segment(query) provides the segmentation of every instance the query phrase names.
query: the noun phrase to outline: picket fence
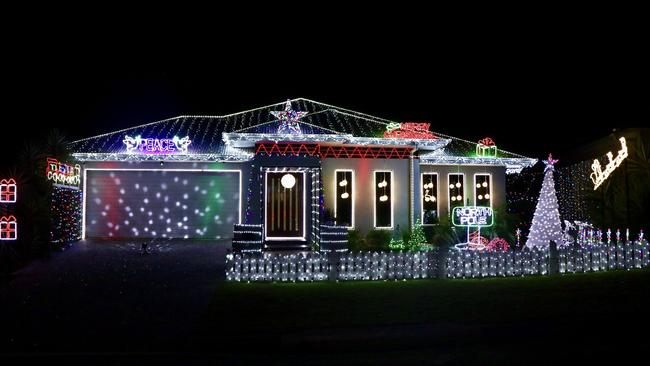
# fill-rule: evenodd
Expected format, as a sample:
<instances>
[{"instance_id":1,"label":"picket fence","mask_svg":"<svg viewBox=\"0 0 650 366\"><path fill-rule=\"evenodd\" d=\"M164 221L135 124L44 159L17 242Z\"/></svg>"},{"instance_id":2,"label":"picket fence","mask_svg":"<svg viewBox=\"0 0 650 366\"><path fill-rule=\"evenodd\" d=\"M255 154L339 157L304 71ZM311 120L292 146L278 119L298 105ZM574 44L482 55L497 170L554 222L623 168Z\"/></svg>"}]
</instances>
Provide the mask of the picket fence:
<instances>
[{"instance_id":1,"label":"picket fence","mask_svg":"<svg viewBox=\"0 0 650 366\"><path fill-rule=\"evenodd\" d=\"M582 247L569 247L557 249L557 257L551 256L548 249L526 249L515 251L498 252L449 250L440 253L435 250L424 252L317 252L279 253L268 252L260 253L228 253L226 257L226 281L266 281L289 282L335 280L341 281L356 280L406 280L438 277L457 278L474 278L549 275L554 264L559 274L620 269L644 268L650 265L650 248L646 240L614 244L601 243Z\"/></svg>"},{"instance_id":2,"label":"picket fence","mask_svg":"<svg viewBox=\"0 0 650 366\"><path fill-rule=\"evenodd\" d=\"M618 269L637 269L646 267L650 265L650 257L649 246L647 240L635 241L621 242L613 244L602 243L590 245L582 247L569 247L559 249L559 273L574 273L604 271Z\"/></svg>"}]
</instances>

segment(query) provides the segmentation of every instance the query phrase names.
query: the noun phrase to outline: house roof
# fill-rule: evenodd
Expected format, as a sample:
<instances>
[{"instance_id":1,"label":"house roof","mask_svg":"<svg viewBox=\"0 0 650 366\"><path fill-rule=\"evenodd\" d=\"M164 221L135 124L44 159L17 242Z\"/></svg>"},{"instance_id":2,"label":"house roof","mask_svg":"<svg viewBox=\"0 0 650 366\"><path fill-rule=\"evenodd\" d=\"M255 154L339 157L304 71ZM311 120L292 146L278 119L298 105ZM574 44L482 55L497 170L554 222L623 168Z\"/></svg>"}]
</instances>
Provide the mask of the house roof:
<instances>
[{"instance_id":1,"label":"house roof","mask_svg":"<svg viewBox=\"0 0 650 366\"><path fill-rule=\"evenodd\" d=\"M251 155L246 149L241 149L228 144L224 140L224 133L229 135L256 134L271 134L277 131L278 120L271 112L279 111L285 106L286 101L227 115L215 116L179 116L74 141L69 146L78 160L130 160L133 154L126 154L123 141L126 136L137 136L163 138L190 136L192 156L166 155L164 159L225 161L250 159ZM304 135L341 135L340 139L346 139L351 136L365 139L362 143L375 142L382 137L387 125L393 121L303 98L290 100L294 110L308 112L300 120L300 126ZM421 158L433 162L456 164L463 163L456 158L469 158L475 150L476 143L434 132L442 141L429 147L435 151L420 154ZM493 165L532 165L536 160L505 151L498 151L497 161L493 158L488 162L478 162ZM392 144L414 145L407 138L403 142L392 138ZM157 160L161 157L153 155L139 158Z\"/></svg>"}]
</instances>

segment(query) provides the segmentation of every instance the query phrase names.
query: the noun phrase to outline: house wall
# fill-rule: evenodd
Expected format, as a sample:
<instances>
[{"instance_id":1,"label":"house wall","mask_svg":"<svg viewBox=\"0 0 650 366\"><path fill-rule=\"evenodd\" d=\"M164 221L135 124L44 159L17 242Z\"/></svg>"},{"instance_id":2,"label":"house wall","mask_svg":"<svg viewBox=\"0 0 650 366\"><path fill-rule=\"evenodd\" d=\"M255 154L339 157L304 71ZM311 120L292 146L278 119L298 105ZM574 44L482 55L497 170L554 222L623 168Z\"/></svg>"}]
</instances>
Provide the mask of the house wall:
<instances>
[{"instance_id":1,"label":"house wall","mask_svg":"<svg viewBox=\"0 0 650 366\"><path fill-rule=\"evenodd\" d=\"M439 194L438 199L440 216L449 215L449 201L448 178L448 173L465 173L465 187L464 196L466 205L474 205L474 174L481 173L486 173L491 175L491 184L492 208L506 203L506 188L505 167L501 166L486 166L454 165L440 165L416 164L414 188L415 194L415 218L421 218L422 197L421 196L421 173L438 173Z\"/></svg>"},{"instance_id":2,"label":"house wall","mask_svg":"<svg viewBox=\"0 0 650 366\"><path fill-rule=\"evenodd\" d=\"M365 234L374 228L374 170L386 170L394 172L392 181L393 187L392 193L393 213L393 228L399 225L400 229L408 228L410 224L410 216L411 212L410 197L411 192L409 175L411 159L342 159L328 158L322 160L322 177L324 204L325 208L334 211L334 196L336 180L335 171L339 169L348 169L354 171L354 186L353 190L354 202L354 228Z\"/></svg>"},{"instance_id":3,"label":"house wall","mask_svg":"<svg viewBox=\"0 0 650 366\"><path fill-rule=\"evenodd\" d=\"M447 177L449 173L465 173L465 205L474 205L474 173L491 174L491 184L492 208L506 203L506 190L505 167L501 166L437 165L419 164L418 160L398 159L323 159L322 167L323 192L325 208L334 211L334 197L332 193L335 189L335 171L341 169L354 170L354 228L365 234L374 228L374 191L373 170L391 170L394 174L393 227L398 225L402 228L410 227L411 213L413 222L421 217L421 173L438 173L439 191L438 195L439 211L441 216L449 214L448 206L449 202ZM411 196L410 171L411 163L413 167L413 196ZM410 203L413 199L412 210Z\"/></svg>"}]
</instances>

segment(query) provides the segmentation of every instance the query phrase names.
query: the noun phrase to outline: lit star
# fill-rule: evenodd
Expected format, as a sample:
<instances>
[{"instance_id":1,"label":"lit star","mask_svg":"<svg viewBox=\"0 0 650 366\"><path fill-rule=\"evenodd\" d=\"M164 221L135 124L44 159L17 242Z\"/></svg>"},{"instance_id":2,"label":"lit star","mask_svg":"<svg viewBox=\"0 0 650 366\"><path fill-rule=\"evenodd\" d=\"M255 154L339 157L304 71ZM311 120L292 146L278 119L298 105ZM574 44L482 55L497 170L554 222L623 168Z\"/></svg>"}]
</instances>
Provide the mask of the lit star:
<instances>
[{"instance_id":1,"label":"lit star","mask_svg":"<svg viewBox=\"0 0 650 366\"><path fill-rule=\"evenodd\" d=\"M291 106L291 101L287 100L284 111L271 111L270 113L278 119L280 123L278 130L278 134L303 134L297 121L308 113L305 111L294 111Z\"/></svg>"},{"instance_id":2,"label":"lit star","mask_svg":"<svg viewBox=\"0 0 650 366\"><path fill-rule=\"evenodd\" d=\"M547 160L543 161L546 166L545 167L545 171L549 169L554 169L554 164L555 164L560 160L554 159L553 160L552 155L550 152Z\"/></svg>"}]
</instances>

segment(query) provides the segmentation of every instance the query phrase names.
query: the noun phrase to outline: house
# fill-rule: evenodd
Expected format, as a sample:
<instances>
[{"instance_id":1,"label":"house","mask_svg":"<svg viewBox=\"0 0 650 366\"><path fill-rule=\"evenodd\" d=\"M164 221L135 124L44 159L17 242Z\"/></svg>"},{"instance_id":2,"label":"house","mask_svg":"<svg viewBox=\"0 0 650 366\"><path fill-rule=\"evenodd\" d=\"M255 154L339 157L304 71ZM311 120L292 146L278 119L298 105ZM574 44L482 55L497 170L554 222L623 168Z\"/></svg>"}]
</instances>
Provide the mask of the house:
<instances>
[{"instance_id":1,"label":"house","mask_svg":"<svg viewBox=\"0 0 650 366\"><path fill-rule=\"evenodd\" d=\"M400 123L302 98L223 116L179 116L72 142L73 156L81 163L83 196L81 237L115 238L153 238L230 239L234 233L252 233L256 239L249 241L248 249L299 249L321 240L321 231L329 227L325 221L330 211L337 225L365 232L410 227L419 219L423 225L433 225L456 206L495 206L505 202L505 177L534 164L537 160L501 150L488 138L475 143L430 131L428 123Z\"/></svg>"}]
</instances>

